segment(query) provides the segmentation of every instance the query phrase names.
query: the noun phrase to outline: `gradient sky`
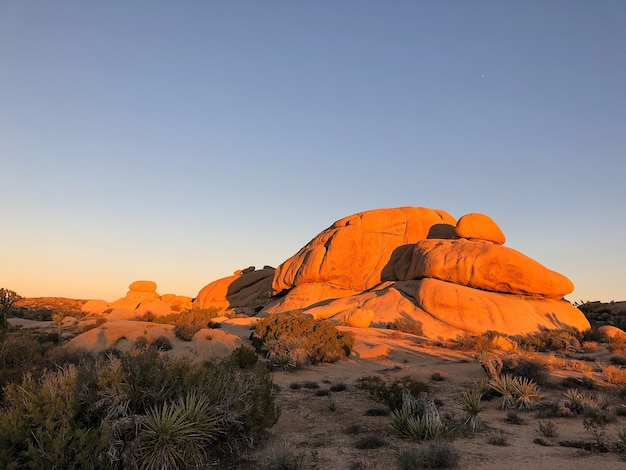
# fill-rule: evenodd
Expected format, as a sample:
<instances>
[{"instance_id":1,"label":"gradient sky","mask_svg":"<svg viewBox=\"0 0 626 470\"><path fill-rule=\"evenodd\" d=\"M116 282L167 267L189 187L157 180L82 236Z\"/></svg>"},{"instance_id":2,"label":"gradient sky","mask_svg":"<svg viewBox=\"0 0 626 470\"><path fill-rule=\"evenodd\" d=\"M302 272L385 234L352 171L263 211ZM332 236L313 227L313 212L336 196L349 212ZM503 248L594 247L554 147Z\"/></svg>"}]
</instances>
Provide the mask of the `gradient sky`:
<instances>
[{"instance_id":1,"label":"gradient sky","mask_svg":"<svg viewBox=\"0 0 626 470\"><path fill-rule=\"evenodd\" d=\"M125 295L128 284L137 279L155 280L160 294L173 293L194 297L205 284L248 266L279 265L335 220L363 210L412 205L446 210L457 218L469 212L487 213L503 228L509 245L570 278L577 286L569 300L626 300L626 2L619 0L433 1L111 1L101 2L0 0L0 199L2 203L0 285L26 296L116 299Z\"/></svg>"}]
</instances>

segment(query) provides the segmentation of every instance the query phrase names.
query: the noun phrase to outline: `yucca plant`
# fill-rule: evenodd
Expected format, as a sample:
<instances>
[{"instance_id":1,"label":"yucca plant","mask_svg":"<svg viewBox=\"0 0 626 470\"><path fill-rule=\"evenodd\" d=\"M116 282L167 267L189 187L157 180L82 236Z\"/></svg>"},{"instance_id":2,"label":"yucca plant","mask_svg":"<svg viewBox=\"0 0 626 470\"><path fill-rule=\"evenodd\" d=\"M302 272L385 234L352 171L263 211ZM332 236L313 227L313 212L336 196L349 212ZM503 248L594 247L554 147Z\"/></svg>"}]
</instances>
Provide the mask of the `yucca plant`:
<instances>
[{"instance_id":1,"label":"yucca plant","mask_svg":"<svg viewBox=\"0 0 626 470\"><path fill-rule=\"evenodd\" d=\"M536 401L537 401L544 396L540 391L540 387L530 379L526 377L514 377L512 384L512 390L515 397L518 410L523 411L528 411L532 410Z\"/></svg>"},{"instance_id":2,"label":"yucca plant","mask_svg":"<svg viewBox=\"0 0 626 470\"><path fill-rule=\"evenodd\" d=\"M441 436L445 429L442 423L436 420L431 419L426 415L422 416L410 416L406 421L404 426L403 433L415 439L422 441L435 439Z\"/></svg>"},{"instance_id":3,"label":"yucca plant","mask_svg":"<svg viewBox=\"0 0 626 470\"><path fill-rule=\"evenodd\" d=\"M484 409L481 402L483 393L475 389L462 391L460 394L461 404L462 409L466 412L466 418L464 424L468 426L471 431L477 431L483 428L481 417L480 419L479 413Z\"/></svg>"},{"instance_id":4,"label":"yucca plant","mask_svg":"<svg viewBox=\"0 0 626 470\"><path fill-rule=\"evenodd\" d=\"M511 408L515 407L514 388L514 381L513 377L507 374L506 374L493 378L492 378L489 384L490 388L498 393L502 396L502 400L501 409Z\"/></svg>"},{"instance_id":5,"label":"yucca plant","mask_svg":"<svg viewBox=\"0 0 626 470\"><path fill-rule=\"evenodd\" d=\"M171 470L188 468L204 463L207 457L206 450L207 444L213 443L222 432L220 419L213 409L211 404L203 397L191 393L172 403L165 403L148 411L142 424L141 434L143 439L138 455L138 462L141 468L147 470Z\"/></svg>"},{"instance_id":6,"label":"yucca plant","mask_svg":"<svg viewBox=\"0 0 626 470\"><path fill-rule=\"evenodd\" d=\"M618 428L617 426L616 433L618 438L621 443L621 444L626 445L626 426L619 426Z\"/></svg>"}]
</instances>

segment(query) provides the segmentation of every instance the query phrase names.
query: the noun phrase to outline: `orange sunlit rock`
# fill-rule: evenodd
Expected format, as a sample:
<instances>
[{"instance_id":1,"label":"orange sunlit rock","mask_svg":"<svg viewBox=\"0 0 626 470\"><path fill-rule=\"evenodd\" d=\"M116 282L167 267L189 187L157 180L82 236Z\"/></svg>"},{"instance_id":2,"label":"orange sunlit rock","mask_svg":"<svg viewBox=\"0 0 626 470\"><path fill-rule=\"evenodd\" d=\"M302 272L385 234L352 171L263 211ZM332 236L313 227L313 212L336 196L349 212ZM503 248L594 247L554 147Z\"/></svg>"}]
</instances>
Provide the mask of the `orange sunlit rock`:
<instances>
[{"instance_id":1,"label":"orange sunlit rock","mask_svg":"<svg viewBox=\"0 0 626 470\"><path fill-rule=\"evenodd\" d=\"M402 207L390 209L381 209L363 212L341 219L319 234L297 253L278 267L272 286L274 293L279 293L301 285L324 283L349 292L360 291L373 287L381 282L381 273L388 263L396 248L428 237L433 226L449 225L454 226L456 222L451 215L443 211L417 207Z\"/></svg>"},{"instance_id":2,"label":"orange sunlit rock","mask_svg":"<svg viewBox=\"0 0 626 470\"><path fill-rule=\"evenodd\" d=\"M539 295L559 299L573 291L573 283L566 277L545 267L541 264L516 250L503 246L478 240L457 239L459 240L422 240L416 244L411 256L411 263L403 280L433 278L484 290L497 292L530 295Z\"/></svg>"},{"instance_id":3,"label":"orange sunlit rock","mask_svg":"<svg viewBox=\"0 0 626 470\"><path fill-rule=\"evenodd\" d=\"M505 235L497 224L488 215L477 213L472 213L462 216L458 221L455 230L456 236L460 238L485 240L493 242L497 244L504 244L506 240Z\"/></svg>"},{"instance_id":4,"label":"orange sunlit rock","mask_svg":"<svg viewBox=\"0 0 626 470\"><path fill-rule=\"evenodd\" d=\"M238 271L233 275L212 282L201 289L192 306L199 309L213 307L219 310L234 309L250 314L263 307L269 302L272 280L276 269L266 266L260 270L249 269Z\"/></svg>"}]
</instances>

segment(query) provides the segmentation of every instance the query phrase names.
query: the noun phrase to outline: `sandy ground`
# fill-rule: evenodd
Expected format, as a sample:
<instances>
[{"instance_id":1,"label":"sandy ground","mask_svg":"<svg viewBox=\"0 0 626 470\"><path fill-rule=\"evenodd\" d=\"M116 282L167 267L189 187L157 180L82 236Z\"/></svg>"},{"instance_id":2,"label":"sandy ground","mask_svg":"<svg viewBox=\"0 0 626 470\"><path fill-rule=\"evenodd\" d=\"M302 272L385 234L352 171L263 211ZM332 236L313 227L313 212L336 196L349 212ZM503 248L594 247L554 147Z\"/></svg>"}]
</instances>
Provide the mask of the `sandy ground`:
<instances>
[{"instance_id":1,"label":"sandy ground","mask_svg":"<svg viewBox=\"0 0 626 470\"><path fill-rule=\"evenodd\" d=\"M463 416L458 399L459 392L487 376L472 354L463 352L410 335L389 330L371 328L365 329L341 328L353 332L356 338L354 352L351 357L333 364L322 364L295 371L278 371L273 373L277 390L276 400L281 409L280 419L270 431L271 439L277 442L287 442L306 455L308 469L387 470L398 468L397 457L403 450L423 448L426 444L400 437L393 429L387 416L367 416L367 410L385 408L359 386L361 377L376 375L390 381L407 375L430 385L430 395L440 401L440 414L455 417L457 421ZM592 452L558 445L559 440L593 440L583 427L582 417L547 418L558 426L555 438L546 438L538 429L540 421L533 412L519 413L524 423L515 425L507 421L507 412L499 409L499 399L486 401L482 417L486 428L482 431L457 438L453 442L460 455L458 469L510 469L611 469L626 468L625 454ZM126 349L136 336L168 336L174 347L172 354L190 354L200 357L223 356L239 344L249 344L249 334L256 319L234 319L225 322L219 330L200 330L191 342L180 341L174 336L171 326L124 320L110 321L73 339L72 343L98 349L115 344ZM356 449L357 440L371 435L383 438L385 445L377 449ZM19 324L26 328L42 327L55 332L54 323L11 319L11 324ZM607 442L617 443L615 428L626 425L626 416L619 416L618 421L607 426ZM545 401L564 399L562 388L544 386ZM79 320L71 319L64 323L64 328L79 330L95 320L87 317ZM581 376L581 372L556 368L550 380L557 384L565 376ZM608 353L604 345L586 359L590 365L596 359L607 361ZM508 446L498 446L488 443L493 433L501 433L508 442ZM326 390L339 384L345 384L347 390L331 392L329 396L319 396L319 390ZM320 388L312 389L291 385L315 382ZM537 445L532 441L542 437L550 446ZM613 393L613 406L621 406L617 394ZM433 380L432 375L437 371L445 380ZM597 372L592 377L601 385L603 380Z\"/></svg>"}]
</instances>

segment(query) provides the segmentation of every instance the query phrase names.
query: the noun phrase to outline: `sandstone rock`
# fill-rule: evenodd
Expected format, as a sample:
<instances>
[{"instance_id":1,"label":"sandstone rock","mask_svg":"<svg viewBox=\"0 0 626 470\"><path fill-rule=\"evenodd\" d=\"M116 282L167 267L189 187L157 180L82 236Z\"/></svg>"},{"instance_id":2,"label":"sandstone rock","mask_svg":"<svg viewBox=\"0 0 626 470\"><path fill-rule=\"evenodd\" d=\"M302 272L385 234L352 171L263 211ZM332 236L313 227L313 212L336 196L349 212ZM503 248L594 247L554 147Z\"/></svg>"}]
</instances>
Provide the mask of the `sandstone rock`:
<instances>
[{"instance_id":1,"label":"sandstone rock","mask_svg":"<svg viewBox=\"0 0 626 470\"><path fill-rule=\"evenodd\" d=\"M129 291L148 292L155 292L157 287L156 282L143 280L139 280L134 282L129 285Z\"/></svg>"},{"instance_id":2,"label":"sandstone rock","mask_svg":"<svg viewBox=\"0 0 626 470\"><path fill-rule=\"evenodd\" d=\"M577 308L567 302L552 299L530 298L521 296L484 291L452 283L434 279L423 279L412 284L397 283L407 289L403 291L414 298L417 305L434 317L451 326L477 335L490 330L509 336L532 333L542 329L552 329L575 328L583 332L590 328L590 324Z\"/></svg>"},{"instance_id":3,"label":"sandstone rock","mask_svg":"<svg viewBox=\"0 0 626 470\"><path fill-rule=\"evenodd\" d=\"M617 327L610 325L604 325L599 327L598 328L598 332L608 340L614 338L619 337L623 337L626 341L626 332Z\"/></svg>"},{"instance_id":4,"label":"sandstone rock","mask_svg":"<svg viewBox=\"0 0 626 470\"><path fill-rule=\"evenodd\" d=\"M99 315L104 313L109 307L109 303L103 300L89 300L81 307L81 311L88 313Z\"/></svg>"},{"instance_id":5,"label":"sandstone rock","mask_svg":"<svg viewBox=\"0 0 626 470\"><path fill-rule=\"evenodd\" d=\"M460 238L473 239L477 239L489 241L499 244L504 244L506 239L504 234L498 225L489 216L478 213L471 213L463 216L458 220L455 231L456 236Z\"/></svg>"},{"instance_id":6,"label":"sandstone rock","mask_svg":"<svg viewBox=\"0 0 626 470\"><path fill-rule=\"evenodd\" d=\"M358 213L339 220L318 235L297 253L278 267L272 285L273 292L277 294L301 285L322 283L345 290L346 295L373 287L381 282L381 274L390 260L394 251L401 246L427 238L433 226L442 224L455 225L455 219L444 211L415 207L402 207L390 209L380 209Z\"/></svg>"},{"instance_id":7,"label":"sandstone rock","mask_svg":"<svg viewBox=\"0 0 626 470\"><path fill-rule=\"evenodd\" d=\"M138 317L149 313L157 317L164 317L172 313L171 305L168 303L158 299L154 299L146 302L142 302L136 310L135 313Z\"/></svg>"},{"instance_id":8,"label":"sandstone rock","mask_svg":"<svg viewBox=\"0 0 626 470\"><path fill-rule=\"evenodd\" d=\"M489 291L529 295L539 295L559 299L573 291L574 287L571 281L564 276L551 270L516 250L484 241L460 239L456 240L424 240L417 242L411 255L411 263L406 272L404 280L427 278L432 278Z\"/></svg>"},{"instance_id":9,"label":"sandstone rock","mask_svg":"<svg viewBox=\"0 0 626 470\"><path fill-rule=\"evenodd\" d=\"M362 309L358 309L345 313L344 320L347 326L359 328L368 328L370 325L375 315L372 310Z\"/></svg>"},{"instance_id":10,"label":"sandstone rock","mask_svg":"<svg viewBox=\"0 0 626 470\"><path fill-rule=\"evenodd\" d=\"M243 272L214 281L201 289L193 304L193 308L205 308L214 307L220 310L232 309L246 307L254 309L259 309L267 305L270 299L271 285L274 273L273 267L260 270Z\"/></svg>"},{"instance_id":11,"label":"sandstone rock","mask_svg":"<svg viewBox=\"0 0 626 470\"><path fill-rule=\"evenodd\" d=\"M172 294L168 294L167 296L161 296L161 300L168 303L172 308L172 310L178 311L189 310L192 308L192 298L185 296L180 296Z\"/></svg>"}]
</instances>

